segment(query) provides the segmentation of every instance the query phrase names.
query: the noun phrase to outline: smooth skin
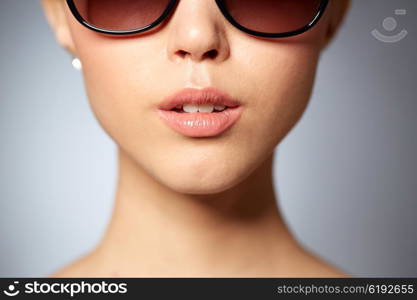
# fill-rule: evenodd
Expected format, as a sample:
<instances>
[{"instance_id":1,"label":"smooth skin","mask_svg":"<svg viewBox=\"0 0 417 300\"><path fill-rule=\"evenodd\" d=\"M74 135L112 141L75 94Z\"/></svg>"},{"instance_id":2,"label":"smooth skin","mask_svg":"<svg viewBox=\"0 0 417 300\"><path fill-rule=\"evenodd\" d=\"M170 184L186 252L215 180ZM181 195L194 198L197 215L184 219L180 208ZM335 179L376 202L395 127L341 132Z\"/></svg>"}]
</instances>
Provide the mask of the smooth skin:
<instances>
[{"instance_id":1,"label":"smooth skin","mask_svg":"<svg viewBox=\"0 0 417 300\"><path fill-rule=\"evenodd\" d=\"M92 110L103 129L117 144L119 169L113 214L108 226L97 246L77 260L53 273L51 277L348 277L346 273L305 248L293 235L277 207L278 197L274 189L272 169L275 148L301 118L309 102L318 62L323 50L333 38L343 20L349 5L349 0L332 1L320 22L311 30L301 35L284 39L259 38L243 33L228 23L212 0L181 0L169 21L149 32L131 37L117 37L100 34L89 30L78 23L71 14L64 0L42 0L45 14L59 44L82 61L85 86ZM191 138L180 135L162 123L157 114L157 106L163 98L185 87L203 88L213 86L227 92L241 102L245 109L239 121L229 130L220 136L208 138Z\"/></svg>"}]
</instances>

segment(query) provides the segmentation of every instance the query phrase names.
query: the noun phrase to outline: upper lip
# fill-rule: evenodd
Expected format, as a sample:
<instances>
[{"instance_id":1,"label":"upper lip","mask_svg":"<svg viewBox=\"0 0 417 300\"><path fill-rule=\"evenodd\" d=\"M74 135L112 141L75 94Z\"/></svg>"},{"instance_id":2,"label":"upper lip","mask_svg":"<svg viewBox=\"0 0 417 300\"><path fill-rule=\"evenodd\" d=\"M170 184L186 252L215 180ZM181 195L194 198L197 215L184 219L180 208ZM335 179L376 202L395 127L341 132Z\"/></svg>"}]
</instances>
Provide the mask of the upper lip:
<instances>
[{"instance_id":1,"label":"upper lip","mask_svg":"<svg viewBox=\"0 0 417 300\"><path fill-rule=\"evenodd\" d=\"M179 105L189 104L196 105L204 104L221 105L229 107L235 107L240 106L240 102L237 100L232 98L229 94L214 87L207 87L202 89L190 88L185 88L165 98L158 108L162 110L170 110L174 108Z\"/></svg>"}]
</instances>

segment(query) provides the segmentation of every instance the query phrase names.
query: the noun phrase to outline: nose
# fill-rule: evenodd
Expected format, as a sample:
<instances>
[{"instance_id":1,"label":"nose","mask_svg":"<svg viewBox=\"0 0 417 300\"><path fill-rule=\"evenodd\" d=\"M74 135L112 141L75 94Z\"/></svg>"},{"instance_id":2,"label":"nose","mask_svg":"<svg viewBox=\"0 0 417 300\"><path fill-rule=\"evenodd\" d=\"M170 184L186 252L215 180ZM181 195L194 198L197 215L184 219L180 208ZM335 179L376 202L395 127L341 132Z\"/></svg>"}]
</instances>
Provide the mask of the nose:
<instances>
[{"instance_id":1,"label":"nose","mask_svg":"<svg viewBox=\"0 0 417 300\"><path fill-rule=\"evenodd\" d=\"M226 37L224 28L225 24L220 11L216 5L215 1L187 0L178 1L178 3L169 25L167 52L170 59L174 61L180 61L188 59L198 62L208 60L219 62L226 59L229 54L229 46Z\"/></svg>"}]
</instances>

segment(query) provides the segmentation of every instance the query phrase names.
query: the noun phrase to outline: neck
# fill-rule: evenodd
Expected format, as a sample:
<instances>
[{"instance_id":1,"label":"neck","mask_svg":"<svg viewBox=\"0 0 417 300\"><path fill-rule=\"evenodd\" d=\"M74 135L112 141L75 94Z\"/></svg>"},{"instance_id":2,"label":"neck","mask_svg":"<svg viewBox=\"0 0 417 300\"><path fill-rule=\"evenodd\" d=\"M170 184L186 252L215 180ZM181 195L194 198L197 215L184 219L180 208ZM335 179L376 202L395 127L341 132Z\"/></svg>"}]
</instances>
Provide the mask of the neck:
<instances>
[{"instance_id":1,"label":"neck","mask_svg":"<svg viewBox=\"0 0 417 300\"><path fill-rule=\"evenodd\" d=\"M273 154L256 170L239 184L225 191L213 194L199 195L179 193L159 183L135 163L126 153L119 149L118 155L119 163L119 177L113 214L111 221L97 249L102 261L100 265L114 276L121 274L125 276L204 276L267 275L272 272L272 264L284 264L289 253L298 248L281 217L275 196L272 177Z\"/></svg>"}]
</instances>

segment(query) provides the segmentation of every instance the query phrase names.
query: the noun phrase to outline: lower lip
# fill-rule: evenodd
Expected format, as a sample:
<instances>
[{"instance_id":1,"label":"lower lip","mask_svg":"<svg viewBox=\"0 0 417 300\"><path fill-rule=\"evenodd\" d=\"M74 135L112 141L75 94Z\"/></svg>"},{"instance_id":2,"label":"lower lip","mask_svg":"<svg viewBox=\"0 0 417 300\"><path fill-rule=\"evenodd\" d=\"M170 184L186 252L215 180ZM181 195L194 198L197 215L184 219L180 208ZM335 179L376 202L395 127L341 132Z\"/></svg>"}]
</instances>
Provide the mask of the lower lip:
<instances>
[{"instance_id":1,"label":"lower lip","mask_svg":"<svg viewBox=\"0 0 417 300\"><path fill-rule=\"evenodd\" d=\"M180 113L173 111L158 110L160 118L163 120L166 125L182 135L190 137L210 137L219 135L233 126L239 119L243 110L242 106L237 106L239 107L229 108L221 112L205 113L198 112L196 113Z\"/></svg>"}]
</instances>

